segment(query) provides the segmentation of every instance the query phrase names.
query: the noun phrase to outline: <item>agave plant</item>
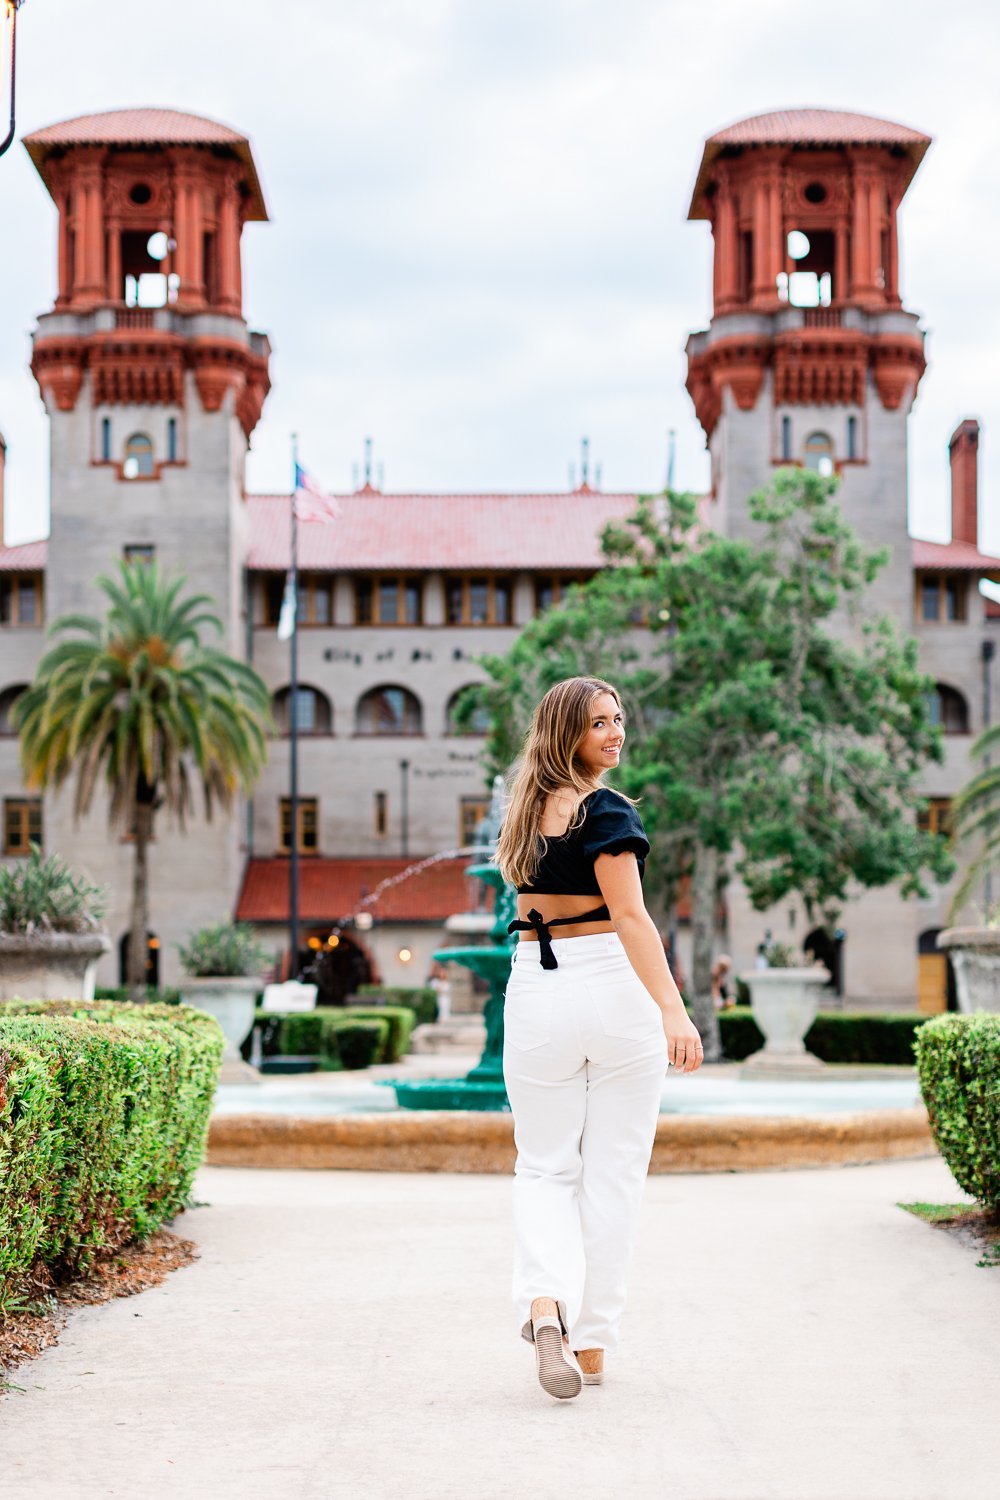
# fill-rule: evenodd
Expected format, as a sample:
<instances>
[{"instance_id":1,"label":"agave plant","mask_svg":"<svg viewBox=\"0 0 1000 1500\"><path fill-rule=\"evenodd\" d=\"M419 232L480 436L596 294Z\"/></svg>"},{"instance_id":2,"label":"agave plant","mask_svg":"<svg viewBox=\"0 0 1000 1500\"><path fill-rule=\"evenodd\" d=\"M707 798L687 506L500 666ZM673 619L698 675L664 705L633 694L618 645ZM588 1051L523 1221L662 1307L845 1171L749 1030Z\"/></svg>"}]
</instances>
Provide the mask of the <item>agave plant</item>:
<instances>
[{"instance_id":1,"label":"agave plant","mask_svg":"<svg viewBox=\"0 0 1000 1500\"><path fill-rule=\"evenodd\" d=\"M28 858L12 866L0 866L0 933L30 936L49 933L84 933L96 930L106 910L106 890L77 875L55 853L44 858L39 846L32 842Z\"/></svg>"},{"instance_id":2,"label":"agave plant","mask_svg":"<svg viewBox=\"0 0 1000 1500\"><path fill-rule=\"evenodd\" d=\"M989 757L1000 749L1000 723L984 731L973 744L971 752L974 759L984 758L988 763L973 776L955 800L953 808L953 824L957 838L968 844L974 844L976 852L955 893L950 906L949 919L953 921L977 884L989 873L1000 868L1000 763L988 764ZM984 909L982 914L984 925L1000 925L1000 911L995 904L991 909Z\"/></svg>"},{"instance_id":3,"label":"agave plant","mask_svg":"<svg viewBox=\"0 0 1000 1500\"><path fill-rule=\"evenodd\" d=\"M271 959L269 951L258 938L251 924L223 922L207 926L190 935L187 943L177 945L182 965L190 975L200 977L230 976L235 977L259 975Z\"/></svg>"},{"instance_id":4,"label":"agave plant","mask_svg":"<svg viewBox=\"0 0 1000 1500\"><path fill-rule=\"evenodd\" d=\"M208 819L216 805L228 808L239 789L250 791L266 759L270 710L268 688L252 667L202 642L202 629L223 630L206 594L180 598L184 578L163 579L156 564L121 562L118 578L100 577L96 582L111 603L105 619L73 614L54 621L49 633L78 632L46 653L29 688L17 701L12 714L20 733L22 762L29 786L56 788L76 772L74 812L78 819L90 809L97 786L103 780L109 792L111 825L134 835L132 908L128 949L128 983L136 1000L144 998L148 891L148 851L156 810L164 805L182 826L194 803L194 785L199 782Z\"/></svg>"}]
</instances>

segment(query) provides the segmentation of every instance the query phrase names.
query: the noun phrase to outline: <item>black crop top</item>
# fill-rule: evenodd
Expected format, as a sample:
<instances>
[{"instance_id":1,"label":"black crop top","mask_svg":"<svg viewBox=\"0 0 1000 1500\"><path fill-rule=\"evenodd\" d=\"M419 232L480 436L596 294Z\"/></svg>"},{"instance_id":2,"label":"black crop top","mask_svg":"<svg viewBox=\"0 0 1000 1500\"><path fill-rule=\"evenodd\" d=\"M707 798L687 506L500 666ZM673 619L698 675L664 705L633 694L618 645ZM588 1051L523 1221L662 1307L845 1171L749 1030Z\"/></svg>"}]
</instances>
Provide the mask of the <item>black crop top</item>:
<instances>
[{"instance_id":1,"label":"black crop top","mask_svg":"<svg viewBox=\"0 0 1000 1500\"><path fill-rule=\"evenodd\" d=\"M631 851L636 854L640 878L644 876L645 860L651 850L638 813L630 803L609 788L601 787L584 798L580 811L582 822L562 835L544 835L546 846L531 884L516 887L518 894L561 894L602 895L594 870L594 861L599 854Z\"/></svg>"}]
</instances>

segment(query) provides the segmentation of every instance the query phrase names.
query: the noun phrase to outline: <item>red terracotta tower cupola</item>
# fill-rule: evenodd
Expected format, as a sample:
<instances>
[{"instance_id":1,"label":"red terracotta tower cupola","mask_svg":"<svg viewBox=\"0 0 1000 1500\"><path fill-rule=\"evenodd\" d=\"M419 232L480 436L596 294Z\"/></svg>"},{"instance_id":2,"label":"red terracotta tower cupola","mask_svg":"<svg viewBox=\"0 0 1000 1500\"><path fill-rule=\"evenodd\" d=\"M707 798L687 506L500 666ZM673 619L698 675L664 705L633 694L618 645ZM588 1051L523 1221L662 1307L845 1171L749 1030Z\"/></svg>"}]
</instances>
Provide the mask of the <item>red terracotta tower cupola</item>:
<instances>
[{"instance_id":1,"label":"red terracotta tower cupola","mask_svg":"<svg viewBox=\"0 0 1000 1500\"><path fill-rule=\"evenodd\" d=\"M85 377L89 375L95 404L160 403L182 405L185 373L192 370L204 410L218 410L227 390L235 393L237 415L248 438L258 419L269 386L267 341L247 331L242 308L241 235L244 222L268 218L248 139L226 125L178 111L146 108L89 115L44 128L26 137L24 143L58 209L58 286L53 313L39 320L32 367L42 391L63 411L73 410Z\"/></svg>"},{"instance_id":2,"label":"red terracotta tower cupola","mask_svg":"<svg viewBox=\"0 0 1000 1500\"><path fill-rule=\"evenodd\" d=\"M869 371L884 405L890 409L911 398L924 368L922 336L910 315L900 312L897 207L931 140L909 127L857 114L819 109L798 109L757 116L728 127L707 139L688 217L710 220L714 241L712 334L695 335L689 347L688 387L707 435L719 416L722 390L728 388L742 410L755 404L766 368L773 372L775 402L861 403Z\"/></svg>"}]
</instances>

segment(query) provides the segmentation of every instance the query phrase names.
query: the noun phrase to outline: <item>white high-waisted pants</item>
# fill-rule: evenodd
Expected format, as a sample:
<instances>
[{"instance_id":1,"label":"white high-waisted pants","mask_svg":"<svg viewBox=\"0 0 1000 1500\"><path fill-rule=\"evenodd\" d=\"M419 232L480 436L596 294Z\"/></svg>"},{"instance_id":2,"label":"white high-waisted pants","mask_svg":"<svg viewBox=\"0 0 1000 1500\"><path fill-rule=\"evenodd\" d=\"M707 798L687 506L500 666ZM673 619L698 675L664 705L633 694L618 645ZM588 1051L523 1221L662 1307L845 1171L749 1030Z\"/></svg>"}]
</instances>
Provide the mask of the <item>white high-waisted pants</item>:
<instances>
[{"instance_id":1,"label":"white high-waisted pants","mask_svg":"<svg viewBox=\"0 0 1000 1500\"><path fill-rule=\"evenodd\" d=\"M514 1228L513 1305L521 1334L530 1340L530 1302L541 1295L565 1301L572 1349L617 1347L627 1280L668 1059L661 1011L631 966L617 933L552 940L558 969L542 970L538 942L518 943L505 998L504 1078L514 1118L517 1155L512 1192Z\"/></svg>"}]
</instances>

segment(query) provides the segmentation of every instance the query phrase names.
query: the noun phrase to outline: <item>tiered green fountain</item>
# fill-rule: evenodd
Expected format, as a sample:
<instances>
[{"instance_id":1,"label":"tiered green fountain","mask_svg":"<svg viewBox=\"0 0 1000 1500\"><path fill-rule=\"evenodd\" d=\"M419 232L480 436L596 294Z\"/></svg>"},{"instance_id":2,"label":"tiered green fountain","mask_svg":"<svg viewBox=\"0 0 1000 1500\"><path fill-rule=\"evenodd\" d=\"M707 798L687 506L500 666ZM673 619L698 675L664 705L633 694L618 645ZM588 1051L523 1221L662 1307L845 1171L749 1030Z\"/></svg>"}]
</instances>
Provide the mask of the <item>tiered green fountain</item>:
<instances>
[{"instance_id":1,"label":"tiered green fountain","mask_svg":"<svg viewBox=\"0 0 1000 1500\"><path fill-rule=\"evenodd\" d=\"M495 889L494 920L487 945L441 948L432 955L437 962L456 962L486 981L490 991L484 1007L486 1043L478 1064L463 1077L406 1081L387 1080L387 1085L394 1088L399 1106L406 1109L509 1110L502 1070L504 996L516 942L507 932L508 923L516 916L516 892L506 883L492 859L470 864L466 873ZM503 778L496 777L489 812L477 831L477 845L484 856L492 854L499 832L503 803Z\"/></svg>"}]
</instances>

